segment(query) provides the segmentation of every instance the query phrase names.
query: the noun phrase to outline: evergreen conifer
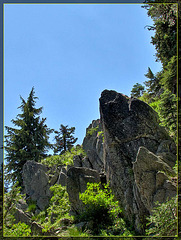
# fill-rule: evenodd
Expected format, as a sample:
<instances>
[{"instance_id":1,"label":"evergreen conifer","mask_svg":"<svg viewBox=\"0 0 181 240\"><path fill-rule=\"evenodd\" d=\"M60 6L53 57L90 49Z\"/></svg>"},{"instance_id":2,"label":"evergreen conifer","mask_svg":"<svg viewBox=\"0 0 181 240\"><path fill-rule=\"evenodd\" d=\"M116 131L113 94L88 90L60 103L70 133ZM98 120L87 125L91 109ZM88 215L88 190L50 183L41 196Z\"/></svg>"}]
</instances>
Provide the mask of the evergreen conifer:
<instances>
[{"instance_id":1,"label":"evergreen conifer","mask_svg":"<svg viewBox=\"0 0 181 240\"><path fill-rule=\"evenodd\" d=\"M68 128L68 125L65 126L61 124L60 127L59 131L55 131L56 135L55 138L56 142L54 146L54 151L55 155L57 153L62 154L66 152L68 150L70 151L74 144L77 140L77 139L76 137L75 139L73 135L75 131L75 127L72 127Z\"/></svg>"},{"instance_id":2,"label":"evergreen conifer","mask_svg":"<svg viewBox=\"0 0 181 240\"><path fill-rule=\"evenodd\" d=\"M31 91L26 102L20 95L20 97L22 102L20 107L22 113L18 114L15 120L13 118L11 121L17 128L10 127L6 126L7 136L6 134L5 139L6 147L5 145L6 154L5 177L5 181L14 183L18 181L20 186L22 186L22 172L23 166L27 160L33 160L37 162L46 156L46 151L52 146L48 141L49 135L53 130L49 129L45 123L46 118L39 119L42 112L42 107L38 108L35 108L35 105L37 97L34 96L35 92L34 91L34 86Z\"/></svg>"}]
</instances>

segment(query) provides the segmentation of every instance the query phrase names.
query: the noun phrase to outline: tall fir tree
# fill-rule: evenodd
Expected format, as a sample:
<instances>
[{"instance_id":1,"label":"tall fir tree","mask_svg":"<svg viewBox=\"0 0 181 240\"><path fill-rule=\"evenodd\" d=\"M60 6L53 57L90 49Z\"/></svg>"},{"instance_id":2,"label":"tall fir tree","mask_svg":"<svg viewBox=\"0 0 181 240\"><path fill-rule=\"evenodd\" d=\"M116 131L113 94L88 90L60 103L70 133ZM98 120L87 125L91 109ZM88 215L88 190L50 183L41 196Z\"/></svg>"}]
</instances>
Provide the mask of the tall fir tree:
<instances>
[{"instance_id":1,"label":"tall fir tree","mask_svg":"<svg viewBox=\"0 0 181 240\"><path fill-rule=\"evenodd\" d=\"M145 84L145 85L150 96L150 98L155 97L156 97L159 92L159 91L161 87L160 83L159 82L159 78L153 74L152 70L148 67L148 72L144 75L149 79L143 83Z\"/></svg>"},{"instance_id":2,"label":"tall fir tree","mask_svg":"<svg viewBox=\"0 0 181 240\"><path fill-rule=\"evenodd\" d=\"M148 4L142 6L147 9L148 16L152 18L153 22L153 26L147 26L148 30L154 30L154 36L151 37L151 43L155 46L156 52L156 61L160 61L162 64L162 70L155 75L152 72L150 68L145 76L150 80L145 82L147 87L147 91L144 96L148 104L149 102L153 108L153 106L160 116L161 124L165 126L168 131L174 138L176 141L177 109L177 103L176 99L177 93L177 58L178 60L177 51L177 15L179 24L180 24L180 12L177 7L176 1L171 0L165 1L167 0L156 1L158 0L147 0L144 2ZM175 112L173 115L173 110Z\"/></svg>"},{"instance_id":3,"label":"tall fir tree","mask_svg":"<svg viewBox=\"0 0 181 240\"><path fill-rule=\"evenodd\" d=\"M75 131L75 127L72 127L68 128L68 125L65 126L61 124L60 127L59 131L55 131L56 135L55 138L56 142L54 146L54 154L59 153L60 155L64 153L68 150L70 151L73 146L77 140L73 135Z\"/></svg>"},{"instance_id":4,"label":"tall fir tree","mask_svg":"<svg viewBox=\"0 0 181 240\"><path fill-rule=\"evenodd\" d=\"M14 128L6 126L7 135L5 137L6 162L5 169L5 179L9 184L10 182L14 183L18 181L20 186L22 186L22 172L23 166L27 160L33 160L37 162L46 156L46 153L51 146L52 145L48 142L49 134L53 132L53 130L48 128L46 124L45 125L46 118L41 119L39 115L42 113L42 107L38 108L35 107L37 97L34 96L35 92L33 87L31 91L26 102L20 95L21 102L22 102L19 108L21 109L22 113L18 114L15 120L13 119L10 121L18 128Z\"/></svg>"}]
</instances>

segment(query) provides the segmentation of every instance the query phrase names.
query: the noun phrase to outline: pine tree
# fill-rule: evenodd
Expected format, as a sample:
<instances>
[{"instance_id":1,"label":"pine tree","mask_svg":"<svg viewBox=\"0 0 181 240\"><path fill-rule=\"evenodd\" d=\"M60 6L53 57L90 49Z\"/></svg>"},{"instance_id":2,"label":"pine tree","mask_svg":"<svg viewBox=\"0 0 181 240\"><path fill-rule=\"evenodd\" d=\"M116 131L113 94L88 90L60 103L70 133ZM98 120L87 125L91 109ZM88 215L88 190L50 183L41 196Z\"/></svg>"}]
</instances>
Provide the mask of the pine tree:
<instances>
[{"instance_id":1,"label":"pine tree","mask_svg":"<svg viewBox=\"0 0 181 240\"><path fill-rule=\"evenodd\" d=\"M133 85L133 87L131 91L131 97L133 97L137 98L141 97L144 92L146 92L144 90L144 86L140 85L142 84L136 83L137 84Z\"/></svg>"},{"instance_id":2,"label":"pine tree","mask_svg":"<svg viewBox=\"0 0 181 240\"><path fill-rule=\"evenodd\" d=\"M54 151L55 155L57 153L62 154L66 152L68 150L70 151L74 144L77 140L77 138L73 138L75 137L73 135L75 131L75 127L68 128L68 125L65 126L61 124L60 127L59 131L55 131L56 135L55 138L56 142L54 146Z\"/></svg>"},{"instance_id":3,"label":"pine tree","mask_svg":"<svg viewBox=\"0 0 181 240\"><path fill-rule=\"evenodd\" d=\"M177 117L177 106L176 104L177 100L175 94L172 94L169 90L165 90L161 96L159 106L160 110L159 114L161 118L162 125L166 127L166 128L170 134L176 141L176 134L175 134L177 130L177 123L176 125Z\"/></svg>"},{"instance_id":4,"label":"pine tree","mask_svg":"<svg viewBox=\"0 0 181 240\"><path fill-rule=\"evenodd\" d=\"M18 114L15 120L13 119L10 121L18 128L14 128L6 126L7 135L5 137L6 147L5 145L6 155L5 178L6 181L10 183L10 182L14 183L18 181L20 186L22 186L22 169L27 160L33 160L38 162L39 161L46 156L46 151L52 146L48 141L49 135L53 130L49 129L45 123L46 118L39 119L42 112L42 107L38 108L35 108L35 100L38 98L34 96L35 92L34 91L34 86L31 91L26 102L20 95L20 98L22 102L20 107L22 113Z\"/></svg>"},{"instance_id":5,"label":"pine tree","mask_svg":"<svg viewBox=\"0 0 181 240\"><path fill-rule=\"evenodd\" d=\"M147 88L147 92L149 93L150 97L150 98L155 97L158 93L161 87L160 83L159 82L159 78L155 76L149 67L148 68L148 72L144 75L150 80L145 81L144 83Z\"/></svg>"}]
</instances>

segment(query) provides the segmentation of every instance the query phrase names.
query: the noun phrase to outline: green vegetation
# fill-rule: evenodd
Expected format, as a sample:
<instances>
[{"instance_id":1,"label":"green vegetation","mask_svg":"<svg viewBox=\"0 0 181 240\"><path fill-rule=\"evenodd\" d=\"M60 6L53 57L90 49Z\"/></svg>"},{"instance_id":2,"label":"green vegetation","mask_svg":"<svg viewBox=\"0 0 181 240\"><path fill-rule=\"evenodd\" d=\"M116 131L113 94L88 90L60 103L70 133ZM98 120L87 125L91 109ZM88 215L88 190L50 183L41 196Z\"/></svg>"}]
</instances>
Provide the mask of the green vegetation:
<instances>
[{"instance_id":1,"label":"green vegetation","mask_svg":"<svg viewBox=\"0 0 181 240\"><path fill-rule=\"evenodd\" d=\"M39 118L42 111L42 107L36 109L36 98L33 86L26 102L21 96L21 103L20 107L21 112L12 122L16 128L6 127L7 135L5 136L6 148L5 184L13 184L11 191L4 193L4 235L11 237L27 237L32 235L30 227L23 222L15 223L14 217L16 209L16 203L25 197L21 192L22 188L22 169L27 160L33 160L41 163L51 168L66 165L73 165L73 156L78 155L86 156L81 146L73 147L77 140L74 136L75 128L61 125L59 131L54 131L56 141L54 145L49 143L49 136L53 131L45 125L46 118ZM99 184L88 183L86 192L80 194L80 198L85 206L84 210L81 214L74 218L69 216L70 205L66 188L59 185L55 185L50 188L53 194L48 208L36 215L36 204L33 202L29 202L28 209L32 216L31 220L34 220L44 228L44 232L64 237L74 236L75 237L90 237L94 235L109 237L119 236L124 237L133 235L122 218L121 209L118 203L115 199L108 184L103 186ZM148 26L148 30L155 30L151 42L155 46L156 52L156 61L161 61L163 69L157 73L153 73L149 67L145 76L147 79L143 85L136 83L131 92L131 97L136 97L150 105L158 113L160 120L160 124L166 128L170 135L176 140L177 98L176 88L177 72L177 54L176 52L177 46L176 42L177 32L176 26L177 8L177 4L164 4L165 0L162 0L163 4L154 4L155 0L146 0L146 3L151 3L144 6L153 21L153 26ZM148 219L146 233L148 237L170 236L177 235L176 197L161 204L159 202ZM98 132L99 126L87 130L86 136L89 137L96 133L104 139L104 134L102 130ZM75 223L86 222L84 230L77 228ZM52 147L56 155L47 157L47 151ZM64 220L70 223L65 226ZM177 171L178 167L177 165L173 168ZM180 23L180 12L179 15L179 25ZM132 175L131 170L128 174Z\"/></svg>"},{"instance_id":2,"label":"green vegetation","mask_svg":"<svg viewBox=\"0 0 181 240\"><path fill-rule=\"evenodd\" d=\"M5 225L4 230L4 236L7 237L30 237L31 235L31 230L30 226L24 223L19 222L19 223L13 225L12 228L7 228Z\"/></svg>"},{"instance_id":3,"label":"green vegetation","mask_svg":"<svg viewBox=\"0 0 181 240\"><path fill-rule=\"evenodd\" d=\"M56 155L48 157L42 160L41 163L49 167L58 166L69 165L73 165L73 157L76 155L81 155L82 157L86 156L86 155L83 149L80 145L76 145L78 146L72 147L72 148L69 152L69 150L64 153L60 155Z\"/></svg>"},{"instance_id":4,"label":"green vegetation","mask_svg":"<svg viewBox=\"0 0 181 240\"><path fill-rule=\"evenodd\" d=\"M177 201L176 197L175 197L170 200L166 202L161 204L157 202L156 204L157 206L152 210L152 214L148 219L148 225L147 223L148 228L146 231L146 233L147 235L156 237L157 236L173 236L177 235L177 206Z\"/></svg>"},{"instance_id":5,"label":"green vegetation","mask_svg":"<svg viewBox=\"0 0 181 240\"><path fill-rule=\"evenodd\" d=\"M19 185L17 181L16 185L15 183L12 188L9 192L4 194L4 206L3 204L4 210L4 216L3 214L4 220L4 224L8 226L7 227L11 228L14 223L14 218L13 216L15 212L16 203L19 202L17 201L21 199L26 196L22 194L21 194L20 190L21 188L17 186Z\"/></svg>"},{"instance_id":6,"label":"green vegetation","mask_svg":"<svg viewBox=\"0 0 181 240\"><path fill-rule=\"evenodd\" d=\"M145 89L144 91L145 87L138 83L136 83L133 87L131 91L131 97L133 97L137 98L142 96L142 95L145 91Z\"/></svg>"},{"instance_id":7,"label":"green vegetation","mask_svg":"<svg viewBox=\"0 0 181 240\"><path fill-rule=\"evenodd\" d=\"M19 222L18 224L15 224L15 220L14 216L16 209L16 203L25 196L24 195L20 193L20 187L18 187L18 181L12 188L9 192L4 194L4 213L3 218L4 216L3 227L3 234L6 236L18 237L19 236L29 236L31 231L29 226L28 226L24 223Z\"/></svg>"},{"instance_id":8,"label":"green vegetation","mask_svg":"<svg viewBox=\"0 0 181 240\"><path fill-rule=\"evenodd\" d=\"M36 208L36 203L35 202L31 200L28 205L28 207L27 211L33 213L35 212Z\"/></svg>"},{"instance_id":9,"label":"green vegetation","mask_svg":"<svg viewBox=\"0 0 181 240\"><path fill-rule=\"evenodd\" d=\"M54 186L50 187L51 192L52 190L53 195L50 201L49 207L48 207L46 211L43 211L33 217L33 220L37 221L44 229L43 230L44 232L51 231L52 231L61 226L61 224L60 222L62 218L70 218L69 213L70 209L70 205L68 197L68 193L66 192L66 188L60 185L55 184Z\"/></svg>"},{"instance_id":10,"label":"green vegetation","mask_svg":"<svg viewBox=\"0 0 181 240\"><path fill-rule=\"evenodd\" d=\"M75 127L68 128L68 124L67 126L65 126L61 124L59 131L55 131L56 135L55 137L56 143L54 145L54 153L59 153L60 155L66 152L68 150L69 152L77 140L77 139L76 137L75 139L73 135L75 131Z\"/></svg>"},{"instance_id":11,"label":"green vegetation","mask_svg":"<svg viewBox=\"0 0 181 240\"><path fill-rule=\"evenodd\" d=\"M100 184L100 183L88 183L87 188L85 192L79 195L80 199L84 204L85 208L81 215L78 217L78 221L85 221L92 222L92 224L89 224L89 229L93 235L102 235L111 236L109 235L131 236L131 233L127 230L126 225L123 219L119 217L122 211L121 210L119 206L118 201L115 201L114 196L108 184L104 186L103 190Z\"/></svg>"},{"instance_id":12,"label":"green vegetation","mask_svg":"<svg viewBox=\"0 0 181 240\"><path fill-rule=\"evenodd\" d=\"M177 123L177 93L176 89L177 85L177 33L177 5L173 3L174 4L164 4L164 0L162 4L153 4L157 1L147 0L146 3L150 3L143 6L143 8L147 9L148 16L152 18L153 22L153 26L147 26L148 30L154 30L155 32L154 36L151 37L151 43L155 46L156 52L156 61L161 61L163 69L159 73L154 74L148 66L148 71L145 75L148 80L144 82L146 90L141 96L140 92L140 88L136 88L134 84L132 91L137 91L133 94L141 100L147 103L158 113L160 120L160 124L165 127L171 137L176 141ZM179 16L180 19L180 13Z\"/></svg>"},{"instance_id":13,"label":"green vegetation","mask_svg":"<svg viewBox=\"0 0 181 240\"><path fill-rule=\"evenodd\" d=\"M87 138L88 136L92 136L93 134L94 133L98 131L99 126L96 127L92 128L91 128L87 130L86 134Z\"/></svg>"},{"instance_id":14,"label":"green vegetation","mask_svg":"<svg viewBox=\"0 0 181 240\"><path fill-rule=\"evenodd\" d=\"M101 136L102 138L103 143L104 141L104 132L103 131L99 131L97 135L98 137Z\"/></svg>"}]
</instances>

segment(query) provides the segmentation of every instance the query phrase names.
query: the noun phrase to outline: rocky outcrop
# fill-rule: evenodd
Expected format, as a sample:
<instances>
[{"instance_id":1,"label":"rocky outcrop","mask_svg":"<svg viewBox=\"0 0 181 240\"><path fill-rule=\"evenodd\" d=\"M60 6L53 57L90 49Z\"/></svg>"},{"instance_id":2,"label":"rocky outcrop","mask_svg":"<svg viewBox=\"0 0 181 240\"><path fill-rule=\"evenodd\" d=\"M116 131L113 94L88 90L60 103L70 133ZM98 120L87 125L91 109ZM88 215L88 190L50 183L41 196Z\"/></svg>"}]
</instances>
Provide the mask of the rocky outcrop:
<instances>
[{"instance_id":1,"label":"rocky outcrop","mask_svg":"<svg viewBox=\"0 0 181 240\"><path fill-rule=\"evenodd\" d=\"M17 208L16 207L15 216L14 214L15 219L15 223L23 222L26 223L26 224L31 226L31 221L32 223L31 219L30 215L29 217L28 214L21 210Z\"/></svg>"},{"instance_id":2,"label":"rocky outcrop","mask_svg":"<svg viewBox=\"0 0 181 240\"><path fill-rule=\"evenodd\" d=\"M143 147L140 147L140 148L137 155L136 162L133 163L133 169L135 181L138 188L140 194L141 200L144 204L144 205L148 210L150 215L156 201L158 201L161 203L165 202L166 200L171 198L175 196L176 194L177 189L174 182L172 182L170 178L167 176L173 176L176 174L175 173L170 166L166 163L159 157L154 154Z\"/></svg>"},{"instance_id":3,"label":"rocky outcrop","mask_svg":"<svg viewBox=\"0 0 181 240\"><path fill-rule=\"evenodd\" d=\"M142 229L139 227L144 224L142 221L149 212L148 205L144 204L143 197L139 191L141 188L137 186L134 177L133 168L133 164L136 160L136 158L139 148L143 146L154 154L159 153L157 154L164 155L164 142L170 142L170 146L169 153L167 150L167 161L169 154L174 155L175 147L167 133L159 124L157 113L145 103L137 99L125 97L125 96L114 91L106 90L102 92L100 100L100 109L101 121L104 133L104 151L103 156L104 168L108 182L110 180L110 185L116 197L122 205L125 217L133 224L138 232L142 233ZM166 162L172 161L174 165L175 159L173 158Z\"/></svg>"},{"instance_id":4,"label":"rocky outcrop","mask_svg":"<svg viewBox=\"0 0 181 240\"><path fill-rule=\"evenodd\" d=\"M49 202L51 196L49 188L50 188L48 175L46 174L47 170L47 168L43 165L34 161L28 161L24 164L23 169L23 182L25 189L25 190L27 197L36 202L37 207L41 210L43 210L48 206Z\"/></svg>"},{"instance_id":5,"label":"rocky outcrop","mask_svg":"<svg viewBox=\"0 0 181 240\"><path fill-rule=\"evenodd\" d=\"M173 167L176 161L176 146L165 130L159 124L159 120L156 112L145 103L137 99L131 98L117 92L106 90L102 92L100 100L100 112L101 118L93 121L86 130L86 135L83 141L83 148L87 155L86 157L79 155L73 157L74 167L70 166L53 166L49 171L49 176L45 166L30 160L23 166L23 179L25 190L27 197L36 202L37 207L36 212L44 209L48 206L51 195L49 188L56 183L66 187L71 205L71 214L79 214L85 209L79 198L79 193L83 193L86 189L88 182L94 183L103 183L110 182L111 189L116 198L122 206L124 216L134 227L139 234L144 234L144 226L146 216L150 215L156 201L163 202L176 195L176 186L172 177L174 174ZM24 222L28 221L27 215L21 214L26 209L27 205L19 202L17 213L17 219L22 218ZM39 226L34 224L35 233L43 230ZM87 223L82 222L78 225L83 229ZM52 214L51 221L54 222L56 216ZM62 231L62 227L56 231Z\"/></svg>"},{"instance_id":6,"label":"rocky outcrop","mask_svg":"<svg viewBox=\"0 0 181 240\"><path fill-rule=\"evenodd\" d=\"M83 193L86 189L87 185L88 182L93 183L98 183L101 181L100 178L99 173L95 170L90 169L81 167L73 167L69 169L67 173L67 191L69 195L69 198L71 205L72 214L78 214L82 212L83 210L83 205L81 201L79 199L79 193Z\"/></svg>"},{"instance_id":7,"label":"rocky outcrop","mask_svg":"<svg viewBox=\"0 0 181 240\"><path fill-rule=\"evenodd\" d=\"M100 172L102 171L103 167L103 132L102 126L99 119L97 120L93 120L92 122L86 130L86 135L83 141L83 148L87 155L87 157L83 159L82 166L94 169Z\"/></svg>"}]
</instances>

